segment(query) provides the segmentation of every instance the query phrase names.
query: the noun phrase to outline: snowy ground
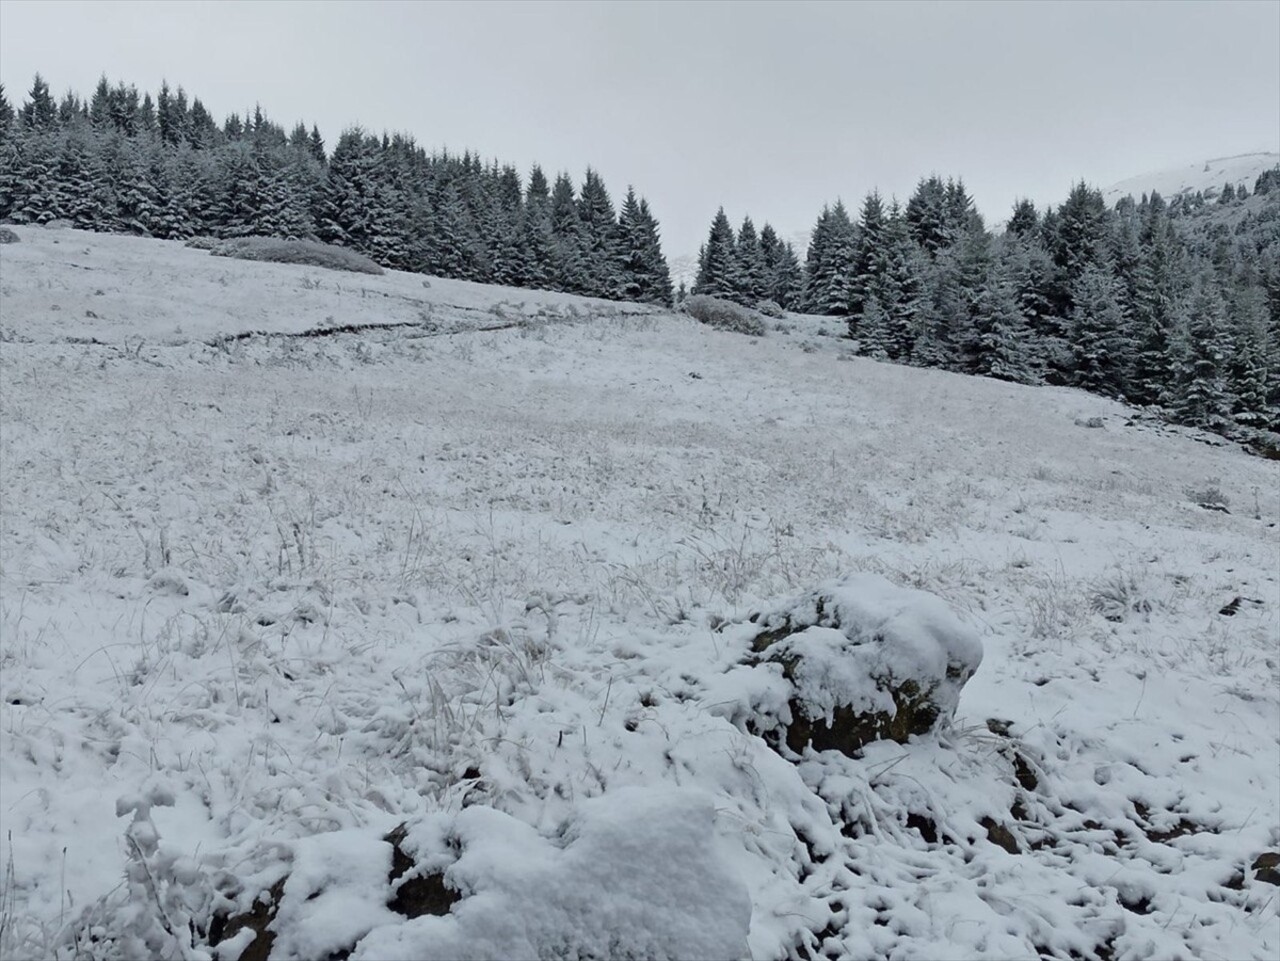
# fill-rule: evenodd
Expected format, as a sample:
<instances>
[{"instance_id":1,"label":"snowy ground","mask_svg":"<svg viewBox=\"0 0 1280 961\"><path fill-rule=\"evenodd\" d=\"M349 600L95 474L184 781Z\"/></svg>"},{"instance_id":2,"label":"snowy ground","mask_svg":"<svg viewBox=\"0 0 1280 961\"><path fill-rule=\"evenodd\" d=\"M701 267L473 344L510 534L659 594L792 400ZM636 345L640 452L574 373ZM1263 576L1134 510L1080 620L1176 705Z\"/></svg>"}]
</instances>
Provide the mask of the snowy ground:
<instances>
[{"instance_id":1,"label":"snowy ground","mask_svg":"<svg viewBox=\"0 0 1280 961\"><path fill-rule=\"evenodd\" d=\"M851 358L833 323L794 317L761 340L712 331L662 311L390 273L376 277L222 259L172 243L17 227L22 243L0 248L0 867L0 956L128 956L131 942L182 912L204 926L219 897L247 904L289 873L273 957L316 957L360 943L353 957L564 952L563 936L606 956L655 931L758 958L1274 958L1280 951L1280 892L1253 865L1280 845L1280 475L1276 465L1174 430L1127 424L1130 410L1072 390L1034 389ZM740 621L755 608L854 571L934 592L983 637L985 656L948 735L789 762L729 721L725 680L746 644ZM478 893L448 915L404 922L385 907L390 847L377 839L406 821L419 853L445 859L445 838L472 838L452 876ZM363 325L399 325L315 338L286 334ZM147 950L183 956L161 936Z\"/></svg>"}]
</instances>

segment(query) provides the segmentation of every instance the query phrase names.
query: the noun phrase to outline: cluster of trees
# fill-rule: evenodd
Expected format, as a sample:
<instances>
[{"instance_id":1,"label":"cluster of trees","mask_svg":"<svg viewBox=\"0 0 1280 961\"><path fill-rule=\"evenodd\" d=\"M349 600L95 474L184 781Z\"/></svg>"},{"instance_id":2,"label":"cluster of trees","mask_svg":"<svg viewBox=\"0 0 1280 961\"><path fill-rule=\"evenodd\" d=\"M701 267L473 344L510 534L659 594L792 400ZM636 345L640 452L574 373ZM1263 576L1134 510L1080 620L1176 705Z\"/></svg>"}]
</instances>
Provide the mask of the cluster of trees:
<instances>
[{"instance_id":1,"label":"cluster of trees","mask_svg":"<svg viewBox=\"0 0 1280 961\"><path fill-rule=\"evenodd\" d=\"M157 97L103 79L87 103L71 92L58 102L38 74L23 106L15 112L0 87L0 220L42 224L58 218L89 230L137 233L162 238L264 236L319 239L352 248L388 267L486 283L559 290L583 295L665 304L672 300L671 281L660 245L658 224L645 200L630 190L617 212L601 176L589 169L579 190L563 172L552 183L536 165L525 183L512 166L484 162L473 154L428 153L405 135L375 137L357 128L344 132L330 155L317 129L300 124L288 133L257 110L243 118L232 114L220 127L200 101L163 86Z\"/></svg>"},{"instance_id":2,"label":"cluster of trees","mask_svg":"<svg viewBox=\"0 0 1280 961\"><path fill-rule=\"evenodd\" d=\"M772 301L783 309L799 309L804 278L799 261L791 244L781 241L772 227L766 222L758 234L750 217L746 216L736 236L724 211L721 207L713 222L708 241L700 248L697 279L691 293L708 295L752 307L763 301Z\"/></svg>"},{"instance_id":3,"label":"cluster of trees","mask_svg":"<svg viewBox=\"0 0 1280 961\"><path fill-rule=\"evenodd\" d=\"M863 355L1019 382L1070 385L1143 405L1158 405L1180 422L1223 432L1245 427L1280 430L1280 168L1262 174L1253 190L1223 189L1214 202L1199 193L1165 202L1157 193L1108 208L1100 192L1080 183L1058 208L1039 212L1029 201L1018 202L1002 235L987 230L962 182L931 177L922 181L904 208L869 194L855 220L840 202L823 210L813 230L796 309L844 318ZM728 221L718 214L695 289L720 283L710 251L724 241Z\"/></svg>"}]
</instances>

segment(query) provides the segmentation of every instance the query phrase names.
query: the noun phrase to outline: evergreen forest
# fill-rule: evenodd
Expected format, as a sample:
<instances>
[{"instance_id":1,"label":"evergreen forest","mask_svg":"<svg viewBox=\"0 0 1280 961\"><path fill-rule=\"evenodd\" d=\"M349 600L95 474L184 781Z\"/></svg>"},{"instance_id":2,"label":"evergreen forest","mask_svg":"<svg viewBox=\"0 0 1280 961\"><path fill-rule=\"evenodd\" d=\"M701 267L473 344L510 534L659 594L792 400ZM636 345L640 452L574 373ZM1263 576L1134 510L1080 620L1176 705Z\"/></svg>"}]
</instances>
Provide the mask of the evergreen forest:
<instances>
[{"instance_id":1,"label":"evergreen forest","mask_svg":"<svg viewBox=\"0 0 1280 961\"><path fill-rule=\"evenodd\" d=\"M718 211L702 250L693 293L714 295L749 306L770 298L786 309L843 317L861 354L880 359L1031 384L1070 385L1156 410L1177 422L1252 439L1275 451L1275 438L1257 438L1255 431L1280 432L1280 167L1262 173L1251 190L1227 184L1209 200L1202 192L1165 200L1158 194L1129 197L1108 208L1100 191L1080 182L1057 208L1041 211L1020 200L1001 234L987 229L962 181L931 176L921 181L904 207L871 192L854 217L840 201L823 209L814 226L803 270L767 224L758 236L749 217L735 234L723 210Z\"/></svg>"},{"instance_id":2,"label":"evergreen forest","mask_svg":"<svg viewBox=\"0 0 1280 961\"><path fill-rule=\"evenodd\" d=\"M43 224L58 219L84 229L179 239L202 235L224 238L258 235L292 239L316 239L354 249L385 267L491 284L549 289L602 298L670 305L673 294L656 222L646 200L630 189L617 212L602 178L590 168L578 189L564 172L552 181L535 165L525 182L512 166L483 161L475 154L428 153L408 135L375 136L359 129L347 129L329 152L316 128L298 124L289 133L256 108L250 116L231 115L219 126L199 99L163 85L155 98L103 78L87 102L70 92L58 101L38 74L23 106L15 111L0 86L0 221Z\"/></svg>"}]
</instances>

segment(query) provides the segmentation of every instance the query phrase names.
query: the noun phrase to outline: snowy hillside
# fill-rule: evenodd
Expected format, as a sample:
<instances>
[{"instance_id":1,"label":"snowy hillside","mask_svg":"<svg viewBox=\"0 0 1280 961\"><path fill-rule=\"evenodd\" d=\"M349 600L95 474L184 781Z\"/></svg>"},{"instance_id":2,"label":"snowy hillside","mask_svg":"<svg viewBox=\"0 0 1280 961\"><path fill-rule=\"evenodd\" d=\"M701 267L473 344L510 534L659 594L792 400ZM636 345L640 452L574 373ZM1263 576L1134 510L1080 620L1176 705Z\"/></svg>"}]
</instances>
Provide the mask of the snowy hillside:
<instances>
[{"instance_id":1,"label":"snowy hillside","mask_svg":"<svg viewBox=\"0 0 1280 961\"><path fill-rule=\"evenodd\" d=\"M1280 154L1263 152L1214 159L1168 170L1140 175L1126 179L1103 190L1103 197L1109 207L1126 196L1133 196L1136 201L1144 193L1158 192L1167 200L1180 195L1203 191L1208 200L1216 197L1227 182L1237 188L1243 185L1251 192L1260 173L1280 164Z\"/></svg>"},{"instance_id":2,"label":"snowy hillside","mask_svg":"<svg viewBox=\"0 0 1280 961\"><path fill-rule=\"evenodd\" d=\"M1280 467L1213 439L1137 420L1122 405L1070 389L1030 388L853 358L831 322L792 316L761 339L714 331L662 310L390 273L378 277L224 259L168 242L18 226L19 243L0 247L0 950L4 958L850 957L855 958L1272 958L1280 954ZM864 701L885 707L879 679L937 677L942 722L929 733L818 750L801 738ZM882 735L907 714L892 701Z\"/></svg>"}]
</instances>

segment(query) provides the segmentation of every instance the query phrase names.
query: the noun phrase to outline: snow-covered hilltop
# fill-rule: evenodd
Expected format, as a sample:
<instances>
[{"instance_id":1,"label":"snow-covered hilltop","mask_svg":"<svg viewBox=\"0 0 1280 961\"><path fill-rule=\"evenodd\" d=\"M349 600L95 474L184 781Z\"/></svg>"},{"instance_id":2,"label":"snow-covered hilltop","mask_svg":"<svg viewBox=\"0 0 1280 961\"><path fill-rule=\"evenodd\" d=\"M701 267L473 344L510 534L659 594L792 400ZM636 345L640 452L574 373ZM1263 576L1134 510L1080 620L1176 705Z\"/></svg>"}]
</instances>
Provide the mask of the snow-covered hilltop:
<instances>
[{"instance_id":1,"label":"snow-covered hilltop","mask_svg":"<svg viewBox=\"0 0 1280 961\"><path fill-rule=\"evenodd\" d=\"M1128 195L1137 200L1145 193L1158 192L1167 201L1179 196L1203 192L1207 200L1216 198L1226 184L1231 184L1233 188L1246 187L1251 192L1259 175L1280 164L1280 153L1259 152L1212 159L1162 171L1143 174L1128 178L1104 189L1103 196L1109 207Z\"/></svg>"},{"instance_id":2,"label":"snow-covered hilltop","mask_svg":"<svg viewBox=\"0 0 1280 961\"><path fill-rule=\"evenodd\" d=\"M82 959L540 958L1273 958L1280 954L1280 544L1280 468L1216 438L1145 421L1120 403L1072 389L1031 387L855 358L837 320L787 314L757 338L714 330L661 308L428 278L225 259L178 243L19 225L0 265L0 957Z\"/></svg>"}]
</instances>

